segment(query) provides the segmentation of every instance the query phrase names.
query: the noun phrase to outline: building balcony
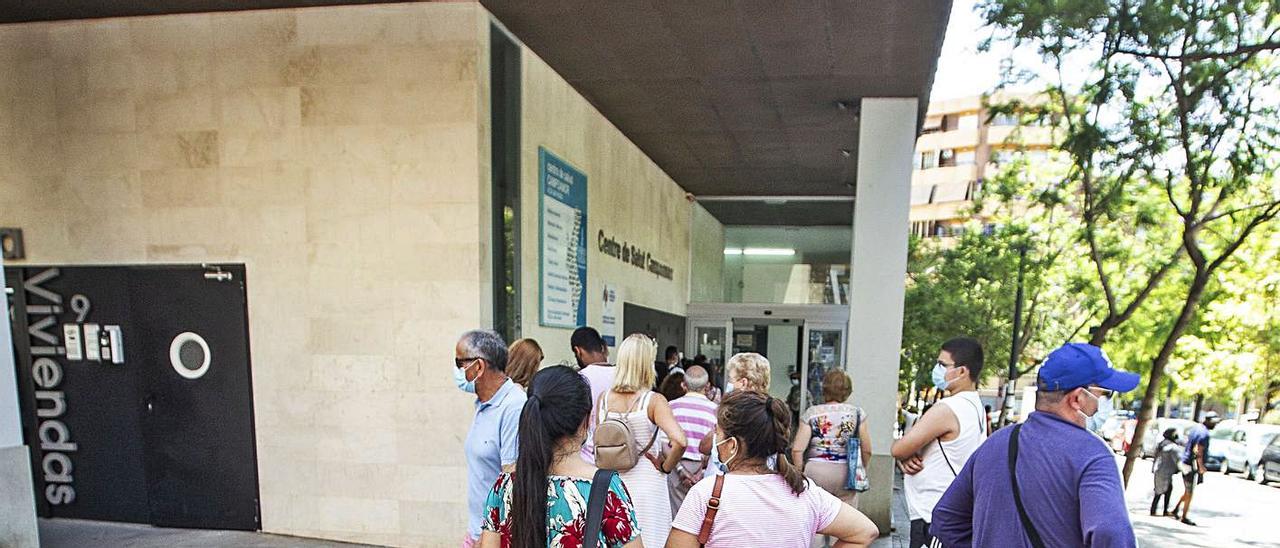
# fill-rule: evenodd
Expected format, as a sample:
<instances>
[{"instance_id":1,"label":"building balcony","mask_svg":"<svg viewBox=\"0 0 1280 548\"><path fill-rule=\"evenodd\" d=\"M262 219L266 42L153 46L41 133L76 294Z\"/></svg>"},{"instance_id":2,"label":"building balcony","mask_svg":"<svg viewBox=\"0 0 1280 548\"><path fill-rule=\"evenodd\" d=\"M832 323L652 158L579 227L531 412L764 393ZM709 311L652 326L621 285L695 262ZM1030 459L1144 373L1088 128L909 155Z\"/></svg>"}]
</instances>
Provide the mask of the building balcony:
<instances>
[{"instance_id":1,"label":"building balcony","mask_svg":"<svg viewBox=\"0 0 1280 548\"><path fill-rule=\"evenodd\" d=\"M987 143L992 146L1004 144L1005 145L1026 146L1035 148L1052 147L1055 143L1052 127L1027 126L989 126L987 130Z\"/></svg>"},{"instance_id":2,"label":"building balcony","mask_svg":"<svg viewBox=\"0 0 1280 548\"><path fill-rule=\"evenodd\" d=\"M926 134L920 136L917 140L916 151L954 149L974 149L980 144L980 134L978 129L959 129Z\"/></svg>"},{"instance_id":3,"label":"building balcony","mask_svg":"<svg viewBox=\"0 0 1280 548\"><path fill-rule=\"evenodd\" d=\"M952 182L966 182L979 178L978 165L966 165L930 168L914 170L912 174L912 185L933 185Z\"/></svg>"}]
</instances>

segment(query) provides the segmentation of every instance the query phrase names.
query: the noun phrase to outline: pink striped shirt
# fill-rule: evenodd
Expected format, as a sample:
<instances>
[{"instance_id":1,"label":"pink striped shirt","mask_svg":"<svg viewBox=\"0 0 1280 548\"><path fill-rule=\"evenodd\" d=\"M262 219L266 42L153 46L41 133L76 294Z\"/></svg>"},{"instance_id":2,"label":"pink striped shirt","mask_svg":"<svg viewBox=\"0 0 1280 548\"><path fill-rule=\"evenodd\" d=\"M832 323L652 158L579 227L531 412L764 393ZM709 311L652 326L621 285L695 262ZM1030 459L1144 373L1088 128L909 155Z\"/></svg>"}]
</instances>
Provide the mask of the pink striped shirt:
<instances>
[{"instance_id":1,"label":"pink striped shirt","mask_svg":"<svg viewBox=\"0 0 1280 548\"><path fill-rule=\"evenodd\" d=\"M809 546L815 533L832 525L844 503L806 478L807 488L799 495L793 493L783 477L778 474L746 475L732 473L726 475L721 495L721 502L706 548L764 546L805 548ZM709 498L714 485L715 475L709 475L691 488L672 524L673 528L695 535L699 534Z\"/></svg>"},{"instance_id":2,"label":"pink striped shirt","mask_svg":"<svg viewBox=\"0 0 1280 548\"><path fill-rule=\"evenodd\" d=\"M687 443L683 458L689 460L702 461L702 456L698 449L702 439L714 431L716 420L716 413L717 405L698 392L690 392L686 395L676 399L670 403L674 417L686 435Z\"/></svg>"}]
</instances>

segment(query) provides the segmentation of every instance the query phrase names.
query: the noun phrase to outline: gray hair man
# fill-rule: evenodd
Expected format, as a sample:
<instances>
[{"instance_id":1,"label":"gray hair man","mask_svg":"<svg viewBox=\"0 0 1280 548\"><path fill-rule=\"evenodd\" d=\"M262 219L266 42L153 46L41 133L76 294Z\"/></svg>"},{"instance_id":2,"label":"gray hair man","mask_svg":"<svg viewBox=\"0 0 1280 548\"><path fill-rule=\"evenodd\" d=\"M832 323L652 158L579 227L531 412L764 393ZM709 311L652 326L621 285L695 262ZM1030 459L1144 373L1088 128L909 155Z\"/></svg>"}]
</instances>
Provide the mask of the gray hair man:
<instances>
[{"instance_id":1,"label":"gray hair man","mask_svg":"<svg viewBox=\"0 0 1280 548\"><path fill-rule=\"evenodd\" d=\"M490 330L474 330L463 334L455 345L454 380L459 389L475 396L475 416L464 445L464 449L468 470L468 528L463 543L464 548L472 547L479 539L485 501L489 491L501 472L513 468L517 457L517 437L519 420L527 394L506 376L507 345L500 335Z\"/></svg>"},{"instance_id":2,"label":"gray hair man","mask_svg":"<svg viewBox=\"0 0 1280 548\"><path fill-rule=\"evenodd\" d=\"M711 435L715 428L717 405L708 399L705 393L710 385L710 378L706 368L694 365L685 370L683 384L687 391L685 396L673 400L670 404L673 415L685 434L688 441L681 461L668 475L668 489L673 515L677 513L690 488L701 479L706 466L705 457L698 449L701 440Z\"/></svg>"}]
</instances>

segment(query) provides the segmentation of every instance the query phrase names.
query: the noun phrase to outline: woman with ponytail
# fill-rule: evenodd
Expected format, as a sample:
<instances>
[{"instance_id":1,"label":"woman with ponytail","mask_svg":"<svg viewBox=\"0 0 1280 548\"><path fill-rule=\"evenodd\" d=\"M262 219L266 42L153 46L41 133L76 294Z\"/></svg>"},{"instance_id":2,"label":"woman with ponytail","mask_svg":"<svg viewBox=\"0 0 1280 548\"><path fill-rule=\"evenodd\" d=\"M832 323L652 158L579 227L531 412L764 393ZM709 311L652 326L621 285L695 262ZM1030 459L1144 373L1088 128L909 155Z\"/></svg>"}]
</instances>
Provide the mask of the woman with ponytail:
<instances>
[{"instance_id":1,"label":"woman with ponytail","mask_svg":"<svg viewBox=\"0 0 1280 548\"><path fill-rule=\"evenodd\" d=\"M552 366L533 374L519 424L519 451L514 472L501 474L487 498L480 547L485 548L534 548L570 546L596 546L584 539L588 501L596 469L577 456L586 436L592 401L589 387L584 378L567 366ZM642 546L637 520L631 499L620 478L614 475L607 492L598 546L610 548Z\"/></svg>"},{"instance_id":2,"label":"woman with ponytail","mask_svg":"<svg viewBox=\"0 0 1280 548\"><path fill-rule=\"evenodd\" d=\"M838 538L836 546L869 546L878 536L878 529L868 518L806 478L790 461L791 412L784 401L758 392L738 391L724 397L717 411L717 424L713 441L721 460L727 467L706 548L752 546L809 547L816 533ZM696 548L717 478L710 474L691 489L674 521L666 546L674 548ZM777 460L773 469L767 464L771 457Z\"/></svg>"}]
</instances>

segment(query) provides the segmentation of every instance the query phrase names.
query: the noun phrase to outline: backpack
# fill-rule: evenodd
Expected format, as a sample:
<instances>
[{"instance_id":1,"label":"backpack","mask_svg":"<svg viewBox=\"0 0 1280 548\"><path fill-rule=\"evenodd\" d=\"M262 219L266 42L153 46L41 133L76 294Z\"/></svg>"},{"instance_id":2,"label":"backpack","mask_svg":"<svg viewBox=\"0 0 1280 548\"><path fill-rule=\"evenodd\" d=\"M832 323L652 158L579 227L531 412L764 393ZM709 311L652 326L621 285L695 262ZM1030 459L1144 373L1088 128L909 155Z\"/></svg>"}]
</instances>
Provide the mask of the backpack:
<instances>
[{"instance_id":1,"label":"backpack","mask_svg":"<svg viewBox=\"0 0 1280 548\"><path fill-rule=\"evenodd\" d=\"M655 425L653 436L643 448L638 449L636 439L625 419L609 417L607 397L610 391L606 390L601 396L599 407L600 421L593 432L595 463L597 468L605 470L628 471L638 463L641 454L649 450L656 440L658 430ZM651 391L640 398L630 412L634 412L649 401Z\"/></svg>"}]
</instances>

